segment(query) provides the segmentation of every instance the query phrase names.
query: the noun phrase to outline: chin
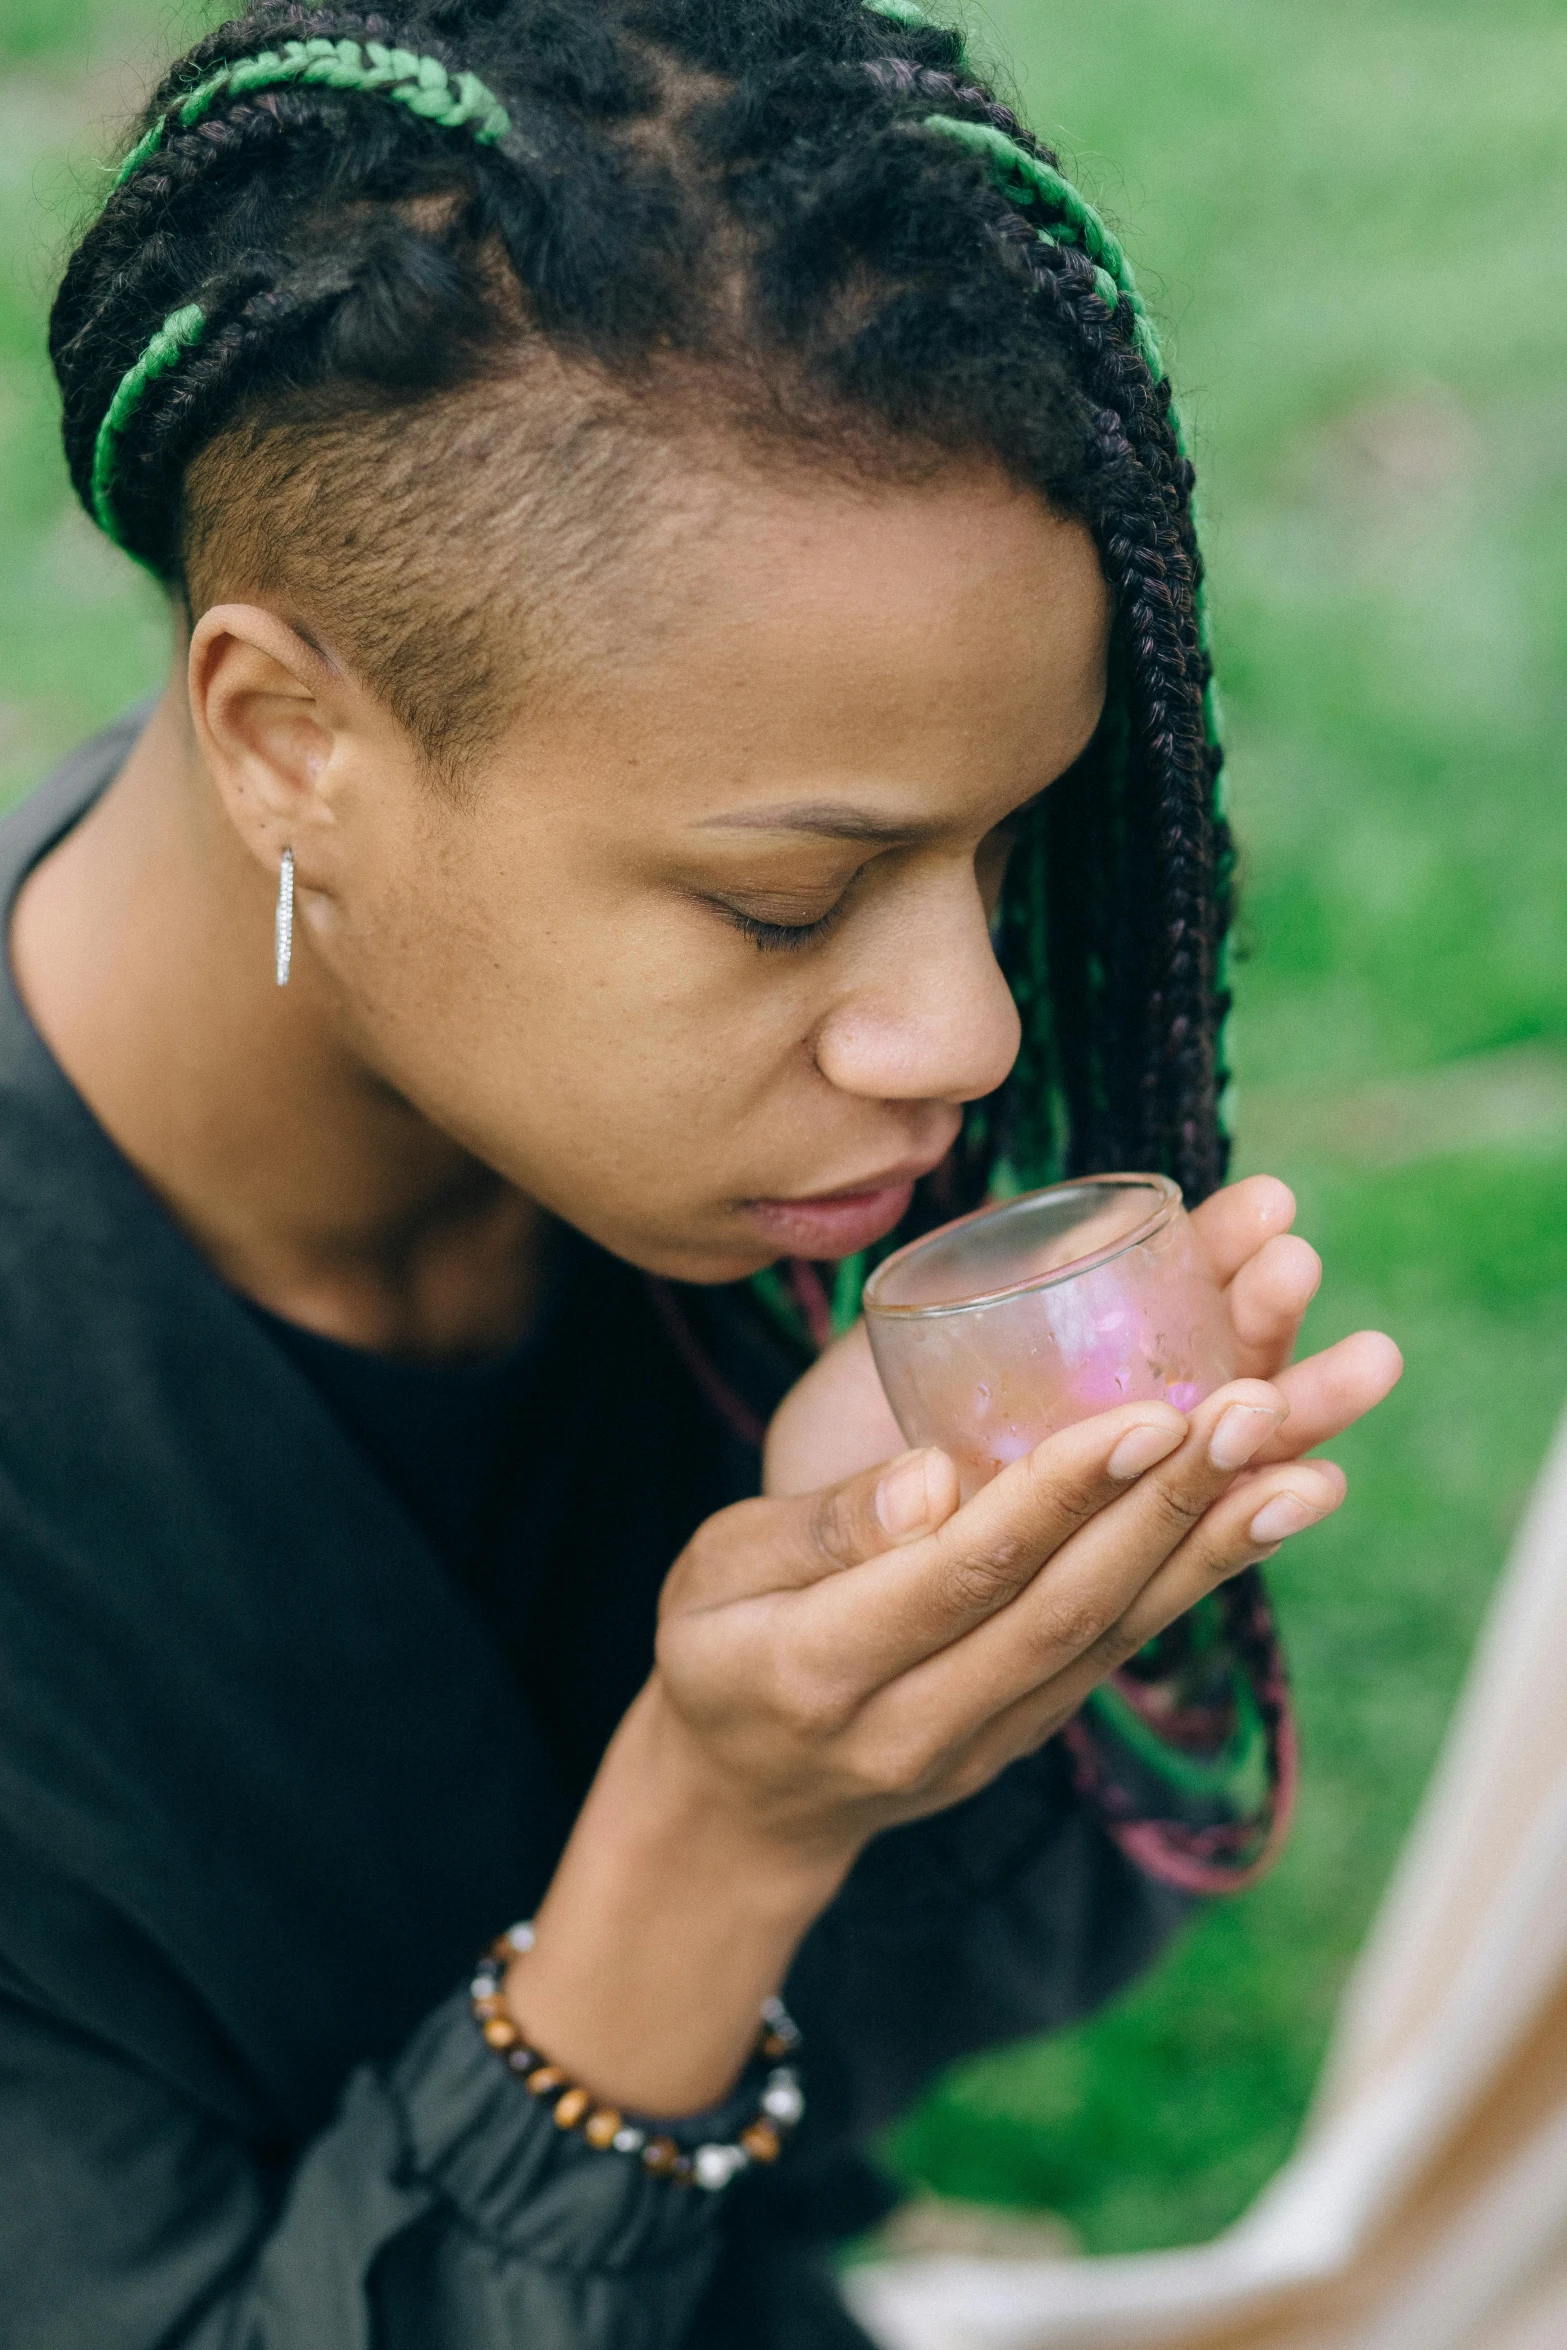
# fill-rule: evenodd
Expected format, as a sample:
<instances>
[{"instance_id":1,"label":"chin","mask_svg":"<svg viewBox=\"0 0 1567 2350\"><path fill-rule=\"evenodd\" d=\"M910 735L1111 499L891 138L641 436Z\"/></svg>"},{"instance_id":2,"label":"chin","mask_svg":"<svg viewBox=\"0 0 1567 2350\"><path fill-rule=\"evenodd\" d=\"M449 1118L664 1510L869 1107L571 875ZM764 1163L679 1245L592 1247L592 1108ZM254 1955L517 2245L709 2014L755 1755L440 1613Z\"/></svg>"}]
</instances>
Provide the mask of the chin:
<instances>
[{"instance_id":1,"label":"chin","mask_svg":"<svg viewBox=\"0 0 1567 2350\"><path fill-rule=\"evenodd\" d=\"M654 1277L692 1285L719 1286L742 1281L778 1261L779 1252L757 1247L745 1253L696 1245L683 1248L675 1244L665 1247L640 1246L619 1248L612 1251Z\"/></svg>"},{"instance_id":2,"label":"chin","mask_svg":"<svg viewBox=\"0 0 1567 2350\"><path fill-rule=\"evenodd\" d=\"M704 1219L698 1207L684 1229L660 1230L605 1219L569 1218L592 1242L643 1272L659 1279L700 1286L720 1286L744 1281L791 1253L768 1233L747 1228L738 1218L731 1220L723 1209Z\"/></svg>"}]
</instances>

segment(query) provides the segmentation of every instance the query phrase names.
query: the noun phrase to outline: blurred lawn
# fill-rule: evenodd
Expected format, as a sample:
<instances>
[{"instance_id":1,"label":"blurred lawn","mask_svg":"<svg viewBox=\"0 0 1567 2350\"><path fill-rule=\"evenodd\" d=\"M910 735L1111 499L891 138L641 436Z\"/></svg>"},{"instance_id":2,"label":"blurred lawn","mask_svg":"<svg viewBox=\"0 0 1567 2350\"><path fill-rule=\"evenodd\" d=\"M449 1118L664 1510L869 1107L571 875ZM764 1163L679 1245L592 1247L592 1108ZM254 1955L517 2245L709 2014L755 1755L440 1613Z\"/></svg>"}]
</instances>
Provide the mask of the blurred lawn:
<instances>
[{"instance_id":1,"label":"blurred lawn","mask_svg":"<svg viewBox=\"0 0 1567 2350\"><path fill-rule=\"evenodd\" d=\"M1242 1164L1267 1162L1294 1182L1329 1269L1311 1333L1319 1343L1367 1321L1393 1329L1410 1358L1406 1385L1373 1424L1335 1448L1354 1480L1345 1516L1284 1554L1274 1571L1303 1713L1307 1773L1295 1846L1265 1887L1208 1915L1162 1968L1108 2015L1064 2039L963 2067L898 2134L896 2159L943 2191L1063 2211L1095 2249L1201 2237L1235 2214L1288 2149L1308 2094L1337 1990L1419 1793L1509 1534L1567 1383L1567 814L1561 810L1567 453L1560 324L1567 292L1567 167L1560 132L1567 21L1557 0L1103 0L993 0L971 18L1125 235L1171 338L1202 465L1218 638L1248 879L1237 1053ZM95 166L155 60L194 35L199 8L0 0L0 790L11 793L157 676L165 642L156 595L90 532L66 496L41 333L55 260L102 177Z\"/></svg>"}]
</instances>

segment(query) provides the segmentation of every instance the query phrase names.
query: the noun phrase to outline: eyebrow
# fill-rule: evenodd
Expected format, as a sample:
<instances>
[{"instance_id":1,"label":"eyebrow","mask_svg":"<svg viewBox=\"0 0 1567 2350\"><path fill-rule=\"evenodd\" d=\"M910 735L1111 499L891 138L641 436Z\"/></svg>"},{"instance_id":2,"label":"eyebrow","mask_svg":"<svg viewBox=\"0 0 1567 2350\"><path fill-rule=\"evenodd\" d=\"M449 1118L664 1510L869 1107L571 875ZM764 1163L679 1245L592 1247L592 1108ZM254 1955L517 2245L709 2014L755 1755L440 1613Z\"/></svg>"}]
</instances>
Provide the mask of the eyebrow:
<instances>
[{"instance_id":1,"label":"eyebrow","mask_svg":"<svg viewBox=\"0 0 1567 2350\"><path fill-rule=\"evenodd\" d=\"M829 803L795 803L763 808L739 810L702 820L696 829L799 832L820 837L867 843L915 843L935 838L944 829L939 824L895 821L848 804Z\"/></svg>"}]
</instances>

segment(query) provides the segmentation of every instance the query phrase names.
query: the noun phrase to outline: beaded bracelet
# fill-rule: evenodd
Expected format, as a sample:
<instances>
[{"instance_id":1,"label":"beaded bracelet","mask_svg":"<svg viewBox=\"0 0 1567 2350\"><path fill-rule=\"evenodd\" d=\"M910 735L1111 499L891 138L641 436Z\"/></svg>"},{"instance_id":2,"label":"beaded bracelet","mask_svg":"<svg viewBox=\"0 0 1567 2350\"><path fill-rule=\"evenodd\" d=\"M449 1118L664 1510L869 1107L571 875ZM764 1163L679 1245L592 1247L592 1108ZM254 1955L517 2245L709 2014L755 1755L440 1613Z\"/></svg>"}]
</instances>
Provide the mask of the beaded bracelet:
<instances>
[{"instance_id":1,"label":"beaded bracelet","mask_svg":"<svg viewBox=\"0 0 1567 2350\"><path fill-rule=\"evenodd\" d=\"M502 1983L512 1960L533 1946L532 1922L513 1925L480 1959L471 1986L473 2012L485 2042L536 2099L553 2102L553 2119L560 2130L579 2133L593 2149L638 2156L649 2175L718 2192L749 2166L774 2162L805 2111L804 2093L791 2062L801 2045L801 2034L779 1998L763 2001L761 2027L752 2063L765 2068L753 2119L731 2140L701 2143L687 2152L665 2128L629 2118L613 2107L599 2102L527 2042L505 2007Z\"/></svg>"}]
</instances>

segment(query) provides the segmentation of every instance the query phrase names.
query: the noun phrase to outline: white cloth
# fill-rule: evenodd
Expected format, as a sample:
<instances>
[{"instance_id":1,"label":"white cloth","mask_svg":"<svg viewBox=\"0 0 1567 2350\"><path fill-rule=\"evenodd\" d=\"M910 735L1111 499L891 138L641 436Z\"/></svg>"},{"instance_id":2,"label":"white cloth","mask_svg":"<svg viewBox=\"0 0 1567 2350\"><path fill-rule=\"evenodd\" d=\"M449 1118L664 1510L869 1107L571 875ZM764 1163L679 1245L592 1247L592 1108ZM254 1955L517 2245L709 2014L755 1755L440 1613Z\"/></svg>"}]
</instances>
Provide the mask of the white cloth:
<instances>
[{"instance_id":1,"label":"white cloth","mask_svg":"<svg viewBox=\"0 0 1567 2350\"><path fill-rule=\"evenodd\" d=\"M1296 2153L1241 2220L1210 2244L1171 2253L1057 2260L901 2259L853 2271L847 2292L860 2320L886 2350L1567 2350L1567 1421L1561 1424L1500 1587L1430 1789L1342 2004L1317 2097Z\"/></svg>"}]
</instances>

